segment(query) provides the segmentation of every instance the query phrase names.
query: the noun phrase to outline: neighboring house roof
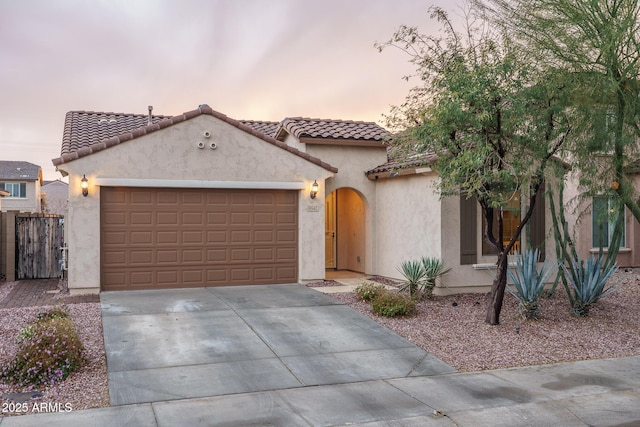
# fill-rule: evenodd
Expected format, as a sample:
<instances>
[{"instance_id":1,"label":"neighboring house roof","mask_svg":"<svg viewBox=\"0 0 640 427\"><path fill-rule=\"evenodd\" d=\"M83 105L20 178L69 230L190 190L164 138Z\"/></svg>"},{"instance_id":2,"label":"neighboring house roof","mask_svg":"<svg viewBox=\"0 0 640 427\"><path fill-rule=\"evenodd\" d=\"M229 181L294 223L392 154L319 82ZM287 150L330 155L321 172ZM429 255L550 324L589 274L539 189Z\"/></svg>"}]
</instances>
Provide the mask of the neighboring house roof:
<instances>
[{"instance_id":1,"label":"neighboring house roof","mask_svg":"<svg viewBox=\"0 0 640 427\"><path fill-rule=\"evenodd\" d=\"M52 160L55 166L78 159L119 144L163 129L204 114L210 115L239 129L315 164L334 173L338 171L335 167L271 137L251 127L214 110L204 103L196 109L176 116L156 116L152 124L148 125L148 115L139 115L74 111L67 113L65 120L65 129L62 144L61 156ZM119 123L130 123L130 126L119 127ZM109 123L109 114L117 121ZM97 119L107 119L100 123L96 123ZM102 129L113 125L113 130ZM130 127L137 123L139 127ZM87 114L91 115L87 121Z\"/></svg>"},{"instance_id":2,"label":"neighboring house roof","mask_svg":"<svg viewBox=\"0 0 640 427\"><path fill-rule=\"evenodd\" d=\"M316 144L359 145L380 145L391 139L391 134L386 130L374 122L370 122L294 117L296 118L286 118L280 124L275 135L276 139L284 140L286 134L290 134L294 136L303 143Z\"/></svg>"},{"instance_id":3,"label":"neighboring house roof","mask_svg":"<svg viewBox=\"0 0 640 427\"><path fill-rule=\"evenodd\" d=\"M253 129L266 135L274 138L281 122L265 121L240 120L241 123Z\"/></svg>"},{"instance_id":4,"label":"neighboring house roof","mask_svg":"<svg viewBox=\"0 0 640 427\"><path fill-rule=\"evenodd\" d=\"M388 161L385 163L367 171L365 173L369 179L374 179L419 173L421 168L427 168L437 160L437 155L433 153L421 153L396 145L389 148L387 152Z\"/></svg>"},{"instance_id":5,"label":"neighboring house roof","mask_svg":"<svg viewBox=\"0 0 640 427\"><path fill-rule=\"evenodd\" d=\"M68 187L68 183L65 182L58 179L59 180L52 180L44 181L42 186L43 188L47 186L61 186Z\"/></svg>"},{"instance_id":6,"label":"neighboring house roof","mask_svg":"<svg viewBox=\"0 0 640 427\"><path fill-rule=\"evenodd\" d=\"M37 165L24 161L0 161L0 180L11 180L34 181L41 180L42 176L41 167Z\"/></svg>"}]
</instances>

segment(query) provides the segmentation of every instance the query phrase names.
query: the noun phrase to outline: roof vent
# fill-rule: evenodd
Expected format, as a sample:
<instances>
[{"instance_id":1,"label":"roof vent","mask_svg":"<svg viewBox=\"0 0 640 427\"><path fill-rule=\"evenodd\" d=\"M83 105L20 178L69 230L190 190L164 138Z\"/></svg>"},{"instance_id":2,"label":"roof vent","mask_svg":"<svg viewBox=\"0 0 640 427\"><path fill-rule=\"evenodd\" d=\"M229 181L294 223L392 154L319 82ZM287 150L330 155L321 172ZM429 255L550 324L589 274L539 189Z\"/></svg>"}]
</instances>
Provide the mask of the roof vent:
<instances>
[{"instance_id":1,"label":"roof vent","mask_svg":"<svg viewBox=\"0 0 640 427\"><path fill-rule=\"evenodd\" d=\"M148 108L148 121L147 125L151 125L153 124L152 117L153 106L149 105Z\"/></svg>"}]
</instances>

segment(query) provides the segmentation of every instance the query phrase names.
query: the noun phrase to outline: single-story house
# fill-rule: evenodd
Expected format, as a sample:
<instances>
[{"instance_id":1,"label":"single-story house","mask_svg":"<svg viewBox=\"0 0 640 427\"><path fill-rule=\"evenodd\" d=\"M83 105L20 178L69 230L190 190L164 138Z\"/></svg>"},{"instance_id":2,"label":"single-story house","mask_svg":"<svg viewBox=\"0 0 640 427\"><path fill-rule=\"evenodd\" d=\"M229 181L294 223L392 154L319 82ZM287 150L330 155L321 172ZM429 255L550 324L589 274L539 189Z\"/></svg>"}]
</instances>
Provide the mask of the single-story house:
<instances>
[{"instance_id":1,"label":"single-story house","mask_svg":"<svg viewBox=\"0 0 640 427\"><path fill-rule=\"evenodd\" d=\"M400 154L388 149L389 132L375 123L295 117L278 122L237 121L204 105L180 115L126 114L74 111L67 113L60 157L52 160L58 171L69 178L68 216L66 222L70 264L67 283L72 293L114 290L281 283L303 283L325 278L326 269L350 270L367 274L399 278L398 265L406 260L429 256L442 258L451 269L438 293L449 293L488 290L493 278L495 258L481 242L482 218L477 203L463 198L440 198L433 187L439 178L430 166L433 159L426 155ZM544 202L538 204L529 233L522 237L521 247L546 243L547 252L553 253L549 230L551 220ZM521 214L519 196L506 211L507 227L515 227Z\"/></svg>"},{"instance_id":2,"label":"single-story house","mask_svg":"<svg viewBox=\"0 0 640 427\"><path fill-rule=\"evenodd\" d=\"M10 193L4 199L2 206L2 211L5 212L10 210L15 211L31 213L41 213L41 188L43 181L42 170L40 166L24 161L0 161L0 189Z\"/></svg>"}]
</instances>

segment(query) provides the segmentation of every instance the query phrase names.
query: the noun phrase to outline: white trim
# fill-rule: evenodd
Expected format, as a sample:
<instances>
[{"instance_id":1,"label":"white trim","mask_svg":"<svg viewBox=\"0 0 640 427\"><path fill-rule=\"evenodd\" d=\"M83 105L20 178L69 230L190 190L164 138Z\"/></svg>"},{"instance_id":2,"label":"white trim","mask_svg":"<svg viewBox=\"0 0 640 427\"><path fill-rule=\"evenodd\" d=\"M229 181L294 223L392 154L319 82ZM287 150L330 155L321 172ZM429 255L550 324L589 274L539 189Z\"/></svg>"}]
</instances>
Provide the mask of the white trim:
<instances>
[{"instance_id":1,"label":"white trim","mask_svg":"<svg viewBox=\"0 0 640 427\"><path fill-rule=\"evenodd\" d=\"M472 268L475 270L490 270L498 268L495 262L493 263L484 263L472 264ZM508 264L508 268L515 268L516 264L517 263L511 262L509 263Z\"/></svg>"},{"instance_id":2,"label":"white trim","mask_svg":"<svg viewBox=\"0 0 640 427\"><path fill-rule=\"evenodd\" d=\"M217 181L195 180L178 180L156 179L113 178L97 177L94 180L94 184L100 186L142 187L184 188L212 188L235 189L271 189L294 190L303 190L307 187L304 182L273 182L267 181L263 182L259 181Z\"/></svg>"}]
</instances>

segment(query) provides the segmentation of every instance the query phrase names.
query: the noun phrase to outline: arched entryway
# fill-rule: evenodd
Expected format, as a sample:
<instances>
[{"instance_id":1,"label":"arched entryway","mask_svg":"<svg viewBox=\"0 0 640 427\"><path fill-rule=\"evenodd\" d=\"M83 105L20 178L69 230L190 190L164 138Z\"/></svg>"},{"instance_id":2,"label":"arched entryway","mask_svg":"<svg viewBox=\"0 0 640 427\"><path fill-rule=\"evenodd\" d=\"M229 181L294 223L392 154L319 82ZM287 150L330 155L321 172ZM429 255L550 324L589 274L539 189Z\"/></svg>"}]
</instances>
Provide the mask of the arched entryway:
<instances>
[{"instance_id":1,"label":"arched entryway","mask_svg":"<svg viewBox=\"0 0 640 427\"><path fill-rule=\"evenodd\" d=\"M366 232L365 209L364 201L360 194L351 188L338 188L325 197L325 269L348 270L359 272L365 272L365 236Z\"/></svg>"}]
</instances>

